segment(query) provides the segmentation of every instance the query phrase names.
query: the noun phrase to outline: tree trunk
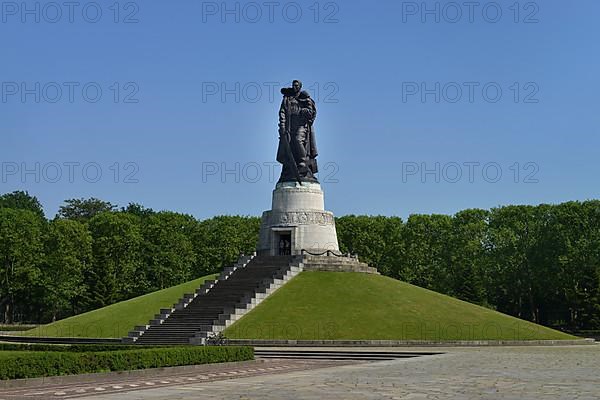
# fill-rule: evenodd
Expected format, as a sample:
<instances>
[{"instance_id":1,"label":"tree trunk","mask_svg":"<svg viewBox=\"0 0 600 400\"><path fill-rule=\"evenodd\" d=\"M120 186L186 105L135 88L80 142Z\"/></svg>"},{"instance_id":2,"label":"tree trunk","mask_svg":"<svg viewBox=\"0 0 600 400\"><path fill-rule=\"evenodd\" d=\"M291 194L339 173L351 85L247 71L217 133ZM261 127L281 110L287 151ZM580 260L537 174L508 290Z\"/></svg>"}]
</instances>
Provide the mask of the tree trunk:
<instances>
[{"instance_id":1,"label":"tree trunk","mask_svg":"<svg viewBox=\"0 0 600 400\"><path fill-rule=\"evenodd\" d=\"M13 324L11 303L10 299L6 304L5 306L4 319L4 323L8 325Z\"/></svg>"}]
</instances>

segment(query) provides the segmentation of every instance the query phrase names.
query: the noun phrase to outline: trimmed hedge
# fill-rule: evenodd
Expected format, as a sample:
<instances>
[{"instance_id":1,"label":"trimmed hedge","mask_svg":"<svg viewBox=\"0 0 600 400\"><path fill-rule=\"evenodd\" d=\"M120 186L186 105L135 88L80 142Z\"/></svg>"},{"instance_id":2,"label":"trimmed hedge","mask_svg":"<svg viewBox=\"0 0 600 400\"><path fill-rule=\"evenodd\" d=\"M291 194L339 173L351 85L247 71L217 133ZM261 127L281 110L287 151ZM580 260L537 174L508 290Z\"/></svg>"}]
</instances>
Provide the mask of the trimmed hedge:
<instances>
[{"instance_id":1,"label":"trimmed hedge","mask_svg":"<svg viewBox=\"0 0 600 400\"><path fill-rule=\"evenodd\" d=\"M231 346L180 346L165 348L152 348L97 352L66 352L58 351L19 353L8 353L0 359L0 380L79 374L165 367L250 360L254 359L254 351L253 347Z\"/></svg>"},{"instance_id":2,"label":"trimmed hedge","mask_svg":"<svg viewBox=\"0 0 600 400\"><path fill-rule=\"evenodd\" d=\"M135 345L103 344L90 344L72 345L50 344L35 344L13 343L0 343L0 351L46 351L69 352L92 352L115 351L140 350L146 348L158 348L173 347L171 346L153 346Z\"/></svg>"},{"instance_id":3,"label":"trimmed hedge","mask_svg":"<svg viewBox=\"0 0 600 400\"><path fill-rule=\"evenodd\" d=\"M16 332L17 331L25 331L30 330L38 326L36 325L0 325L0 331Z\"/></svg>"}]
</instances>

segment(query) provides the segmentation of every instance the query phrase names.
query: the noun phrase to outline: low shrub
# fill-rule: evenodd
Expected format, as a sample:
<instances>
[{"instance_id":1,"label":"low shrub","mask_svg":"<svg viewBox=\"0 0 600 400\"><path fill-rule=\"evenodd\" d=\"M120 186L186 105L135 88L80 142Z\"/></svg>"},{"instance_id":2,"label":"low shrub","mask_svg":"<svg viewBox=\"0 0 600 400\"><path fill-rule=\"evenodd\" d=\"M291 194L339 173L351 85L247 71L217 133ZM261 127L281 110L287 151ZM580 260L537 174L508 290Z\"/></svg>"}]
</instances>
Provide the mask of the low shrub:
<instances>
[{"instance_id":1,"label":"low shrub","mask_svg":"<svg viewBox=\"0 0 600 400\"><path fill-rule=\"evenodd\" d=\"M30 330L38 326L36 325L0 325L0 331L16 332L17 331L25 331Z\"/></svg>"},{"instance_id":2,"label":"low shrub","mask_svg":"<svg viewBox=\"0 0 600 400\"><path fill-rule=\"evenodd\" d=\"M0 343L0 351L46 351L69 352L92 352L115 351L137 350L147 348L159 348L170 347L168 346L152 346L109 344L90 344L72 345L50 344L34 344L12 343Z\"/></svg>"},{"instance_id":3,"label":"low shrub","mask_svg":"<svg viewBox=\"0 0 600 400\"><path fill-rule=\"evenodd\" d=\"M139 348L126 350L85 352L53 351L9 352L4 355L0 354L0 376L1 380L103 372L154 368L201 364L251 360L255 357L253 347L231 346L179 346L160 348Z\"/></svg>"}]
</instances>

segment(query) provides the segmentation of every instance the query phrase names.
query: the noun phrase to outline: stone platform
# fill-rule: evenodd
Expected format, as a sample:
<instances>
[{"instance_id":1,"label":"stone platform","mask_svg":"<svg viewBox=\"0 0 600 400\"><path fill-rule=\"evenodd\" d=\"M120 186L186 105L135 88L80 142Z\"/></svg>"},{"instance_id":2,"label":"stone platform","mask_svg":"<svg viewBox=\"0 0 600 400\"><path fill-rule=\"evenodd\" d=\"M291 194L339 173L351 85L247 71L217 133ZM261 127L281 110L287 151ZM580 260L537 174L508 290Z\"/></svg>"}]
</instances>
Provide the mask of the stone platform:
<instances>
[{"instance_id":1,"label":"stone platform","mask_svg":"<svg viewBox=\"0 0 600 400\"><path fill-rule=\"evenodd\" d=\"M305 254L300 256L303 271L316 271L339 272L350 272L374 274L380 275L376 268L370 266L364 262L360 262L358 258L350 256L326 255L317 255Z\"/></svg>"}]
</instances>

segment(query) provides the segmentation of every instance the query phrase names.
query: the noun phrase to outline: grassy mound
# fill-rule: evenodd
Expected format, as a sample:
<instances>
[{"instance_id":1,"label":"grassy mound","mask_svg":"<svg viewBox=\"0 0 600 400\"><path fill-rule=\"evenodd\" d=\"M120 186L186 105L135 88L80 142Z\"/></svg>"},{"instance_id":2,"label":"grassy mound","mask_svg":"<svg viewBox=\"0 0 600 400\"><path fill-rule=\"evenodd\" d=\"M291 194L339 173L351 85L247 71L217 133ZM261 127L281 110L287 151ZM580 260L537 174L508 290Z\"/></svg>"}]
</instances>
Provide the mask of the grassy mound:
<instances>
[{"instance_id":1,"label":"grassy mound","mask_svg":"<svg viewBox=\"0 0 600 400\"><path fill-rule=\"evenodd\" d=\"M386 340L515 340L574 339L572 336L447 296L386 277L356 273L316 272L303 272L245 316L223 332L229 338L254 339L341 340L345 339Z\"/></svg>"},{"instance_id":2,"label":"grassy mound","mask_svg":"<svg viewBox=\"0 0 600 400\"><path fill-rule=\"evenodd\" d=\"M193 293L206 279L213 279L216 275L210 275L176 286L151 293L125 301L49 324L24 332L23 336L66 337L103 338L118 338L126 336L135 325L144 325L158 313L161 308L169 308L181 298L185 293Z\"/></svg>"}]
</instances>

